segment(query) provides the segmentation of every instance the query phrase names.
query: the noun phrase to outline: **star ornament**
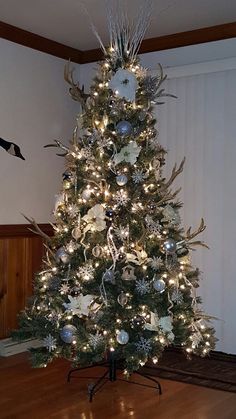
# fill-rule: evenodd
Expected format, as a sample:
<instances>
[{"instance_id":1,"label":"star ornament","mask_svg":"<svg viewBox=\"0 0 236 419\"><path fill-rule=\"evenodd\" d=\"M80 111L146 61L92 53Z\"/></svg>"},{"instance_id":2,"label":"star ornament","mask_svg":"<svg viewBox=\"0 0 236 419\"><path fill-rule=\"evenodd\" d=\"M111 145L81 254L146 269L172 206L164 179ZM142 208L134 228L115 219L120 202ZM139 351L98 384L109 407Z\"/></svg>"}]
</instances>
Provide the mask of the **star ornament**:
<instances>
[{"instance_id":1,"label":"star ornament","mask_svg":"<svg viewBox=\"0 0 236 419\"><path fill-rule=\"evenodd\" d=\"M69 303L65 303L63 304L66 309L66 311L70 311L75 315L83 315L88 316L90 313L91 309L90 307L95 297L92 295L85 295L81 294L78 296L74 297L70 295L69 294L68 298L70 302Z\"/></svg>"},{"instance_id":2,"label":"star ornament","mask_svg":"<svg viewBox=\"0 0 236 419\"><path fill-rule=\"evenodd\" d=\"M111 79L109 83L110 88L118 97L123 98L131 102L135 101L135 99L136 91L138 87L138 83L134 73L131 72L127 70L120 68Z\"/></svg>"}]
</instances>

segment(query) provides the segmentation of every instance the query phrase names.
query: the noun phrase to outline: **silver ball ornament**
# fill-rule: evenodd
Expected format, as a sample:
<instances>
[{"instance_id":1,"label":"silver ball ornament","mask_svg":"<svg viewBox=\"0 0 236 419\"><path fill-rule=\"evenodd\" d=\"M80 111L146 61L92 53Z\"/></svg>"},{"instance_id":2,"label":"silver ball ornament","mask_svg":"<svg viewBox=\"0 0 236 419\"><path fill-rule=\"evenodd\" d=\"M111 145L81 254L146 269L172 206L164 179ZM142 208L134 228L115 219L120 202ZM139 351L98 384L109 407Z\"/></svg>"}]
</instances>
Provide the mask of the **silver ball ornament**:
<instances>
[{"instance_id":1,"label":"silver ball ornament","mask_svg":"<svg viewBox=\"0 0 236 419\"><path fill-rule=\"evenodd\" d=\"M116 130L119 135L123 137L131 135L132 131L132 126L130 122L123 120L124 121L120 121L116 126Z\"/></svg>"},{"instance_id":2,"label":"silver ball ornament","mask_svg":"<svg viewBox=\"0 0 236 419\"><path fill-rule=\"evenodd\" d=\"M164 292L165 288L166 288L166 284L164 280L162 279L155 279L153 283L153 286L155 290L161 293Z\"/></svg>"},{"instance_id":3,"label":"silver ball ornament","mask_svg":"<svg viewBox=\"0 0 236 419\"><path fill-rule=\"evenodd\" d=\"M126 331L122 329L117 335L116 339L119 344L124 345L128 343L129 339L129 335Z\"/></svg>"},{"instance_id":4,"label":"silver ball ornament","mask_svg":"<svg viewBox=\"0 0 236 419\"><path fill-rule=\"evenodd\" d=\"M168 239L164 242L163 247L166 252L170 254L175 252L177 247L176 244L175 240L170 238Z\"/></svg>"},{"instance_id":5,"label":"silver ball ornament","mask_svg":"<svg viewBox=\"0 0 236 419\"><path fill-rule=\"evenodd\" d=\"M75 227L72 231L72 237L76 240L78 240L82 235L82 233L80 227Z\"/></svg>"},{"instance_id":6,"label":"silver ball ornament","mask_svg":"<svg viewBox=\"0 0 236 419\"><path fill-rule=\"evenodd\" d=\"M70 344L75 339L75 335L77 330L75 326L68 324L69 325L65 325L60 332L60 336L62 340L66 343Z\"/></svg>"},{"instance_id":7,"label":"silver ball ornament","mask_svg":"<svg viewBox=\"0 0 236 419\"><path fill-rule=\"evenodd\" d=\"M62 247L58 249L55 256L57 262L61 262L65 264L69 262L70 258L70 257L63 247Z\"/></svg>"},{"instance_id":8,"label":"silver ball ornament","mask_svg":"<svg viewBox=\"0 0 236 419\"><path fill-rule=\"evenodd\" d=\"M123 186L127 183L128 179L126 175L122 174L121 175L117 175L116 178L116 182L119 186Z\"/></svg>"},{"instance_id":9,"label":"silver ball ornament","mask_svg":"<svg viewBox=\"0 0 236 419\"><path fill-rule=\"evenodd\" d=\"M102 247L100 245L96 245L92 250L93 257L94 256L98 258L101 257L102 253Z\"/></svg>"}]
</instances>

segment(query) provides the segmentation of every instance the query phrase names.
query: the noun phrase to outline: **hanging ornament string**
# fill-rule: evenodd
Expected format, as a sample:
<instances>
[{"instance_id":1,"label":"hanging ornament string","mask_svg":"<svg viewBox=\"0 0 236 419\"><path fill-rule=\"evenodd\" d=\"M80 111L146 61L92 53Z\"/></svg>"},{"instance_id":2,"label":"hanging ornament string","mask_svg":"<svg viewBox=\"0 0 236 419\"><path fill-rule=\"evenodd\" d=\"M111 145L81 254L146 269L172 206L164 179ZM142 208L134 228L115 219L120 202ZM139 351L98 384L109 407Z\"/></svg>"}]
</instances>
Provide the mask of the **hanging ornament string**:
<instances>
[{"instance_id":1,"label":"hanging ornament string","mask_svg":"<svg viewBox=\"0 0 236 419\"><path fill-rule=\"evenodd\" d=\"M112 227L109 227L107 234L107 238L108 248L110 253L112 257L113 263L108 270L110 270L114 271L116 266L116 262L118 258L118 252L114 242L113 237L111 233L112 229ZM101 298L106 306L108 303L106 290L105 285L105 272L102 277L102 281L100 287L99 286Z\"/></svg>"},{"instance_id":2,"label":"hanging ornament string","mask_svg":"<svg viewBox=\"0 0 236 419\"><path fill-rule=\"evenodd\" d=\"M168 294L168 302L171 304L169 305L167 310L169 315L173 318L173 314L172 309L174 307L173 300L172 302L170 295L168 290L167 296Z\"/></svg>"},{"instance_id":3,"label":"hanging ornament string","mask_svg":"<svg viewBox=\"0 0 236 419\"><path fill-rule=\"evenodd\" d=\"M104 275L103 273L102 280L101 284L99 288L100 291L100 295L102 300L107 307L108 303L107 295L104 282L105 278L104 279Z\"/></svg>"},{"instance_id":4,"label":"hanging ornament string","mask_svg":"<svg viewBox=\"0 0 236 419\"><path fill-rule=\"evenodd\" d=\"M109 227L107 234L107 238L108 248L112 257L113 262L112 269L115 270L116 264L117 259L118 261L118 256L119 254L113 239L111 232L113 228L111 227Z\"/></svg>"}]
</instances>

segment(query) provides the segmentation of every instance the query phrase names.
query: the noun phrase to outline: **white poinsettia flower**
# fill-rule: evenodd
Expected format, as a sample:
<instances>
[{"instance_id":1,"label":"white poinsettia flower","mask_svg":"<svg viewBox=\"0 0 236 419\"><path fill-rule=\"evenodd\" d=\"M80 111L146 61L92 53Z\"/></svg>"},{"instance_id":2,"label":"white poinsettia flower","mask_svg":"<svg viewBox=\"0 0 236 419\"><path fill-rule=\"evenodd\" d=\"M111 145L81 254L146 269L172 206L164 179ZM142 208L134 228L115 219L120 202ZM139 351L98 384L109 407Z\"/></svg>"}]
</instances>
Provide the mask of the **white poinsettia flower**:
<instances>
[{"instance_id":1,"label":"white poinsettia flower","mask_svg":"<svg viewBox=\"0 0 236 419\"><path fill-rule=\"evenodd\" d=\"M159 319L159 325L161 329L165 332L171 332L173 328L172 319L172 317L170 316L164 316Z\"/></svg>"},{"instance_id":2,"label":"white poinsettia flower","mask_svg":"<svg viewBox=\"0 0 236 419\"><path fill-rule=\"evenodd\" d=\"M131 141L128 145L122 148L121 151L114 156L114 161L115 165L116 165L123 161L127 162L131 164L135 164L139 155L141 148L135 141Z\"/></svg>"},{"instance_id":3,"label":"white poinsettia flower","mask_svg":"<svg viewBox=\"0 0 236 419\"><path fill-rule=\"evenodd\" d=\"M85 231L91 230L92 231L101 231L105 229L106 227L105 216L105 212L103 206L100 204L96 204L95 206L91 208L88 212L88 213L81 219L87 223L87 226L85 227Z\"/></svg>"},{"instance_id":4,"label":"white poinsettia flower","mask_svg":"<svg viewBox=\"0 0 236 419\"><path fill-rule=\"evenodd\" d=\"M85 296L81 294L81 295L74 297L70 295L69 294L68 298L70 302L69 303L65 303L63 304L67 311L72 311L73 314L78 315L83 315L88 316L90 312L90 307L95 297L92 295L85 295Z\"/></svg>"},{"instance_id":5,"label":"white poinsettia flower","mask_svg":"<svg viewBox=\"0 0 236 419\"><path fill-rule=\"evenodd\" d=\"M136 91L138 87L138 83L134 73L131 72L127 70L120 68L111 79L109 83L109 86L112 91L118 96L132 102L135 100Z\"/></svg>"},{"instance_id":6,"label":"white poinsettia flower","mask_svg":"<svg viewBox=\"0 0 236 419\"><path fill-rule=\"evenodd\" d=\"M159 326L159 318L157 314L153 312L149 313L151 314L150 319L150 323L145 323L144 329L145 328L146 330L153 331L159 331L160 327Z\"/></svg>"}]
</instances>

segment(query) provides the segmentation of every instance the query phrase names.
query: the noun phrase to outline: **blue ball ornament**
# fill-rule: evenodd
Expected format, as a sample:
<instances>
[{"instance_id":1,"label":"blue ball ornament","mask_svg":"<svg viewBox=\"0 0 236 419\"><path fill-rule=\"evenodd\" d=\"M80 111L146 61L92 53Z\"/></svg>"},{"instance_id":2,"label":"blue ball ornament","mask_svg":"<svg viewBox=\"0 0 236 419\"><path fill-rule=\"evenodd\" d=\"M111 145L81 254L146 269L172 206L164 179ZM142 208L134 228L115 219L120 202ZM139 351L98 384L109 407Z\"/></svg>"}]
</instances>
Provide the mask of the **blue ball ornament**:
<instances>
[{"instance_id":1,"label":"blue ball ornament","mask_svg":"<svg viewBox=\"0 0 236 419\"><path fill-rule=\"evenodd\" d=\"M125 120L121 120L116 126L116 130L119 135L123 137L130 136L133 130L131 123Z\"/></svg>"},{"instance_id":2,"label":"blue ball ornament","mask_svg":"<svg viewBox=\"0 0 236 419\"><path fill-rule=\"evenodd\" d=\"M122 345L124 345L128 343L129 339L129 335L126 331L122 329L119 333L118 333L116 338L118 343Z\"/></svg>"},{"instance_id":3,"label":"blue ball ornament","mask_svg":"<svg viewBox=\"0 0 236 419\"><path fill-rule=\"evenodd\" d=\"M77 330L76 327L70 324L68 324L64 326L60 332L60 336L62 340L66 343L70 344L74 340L75 336Z\"/></svg>"}]
</instances>

